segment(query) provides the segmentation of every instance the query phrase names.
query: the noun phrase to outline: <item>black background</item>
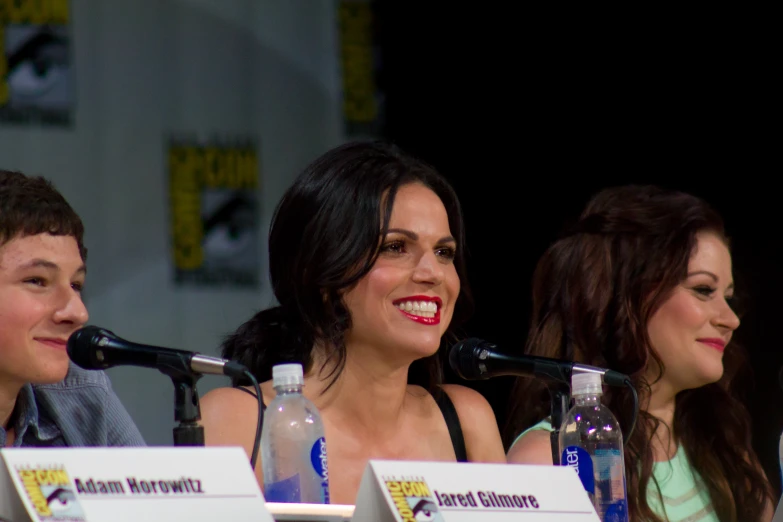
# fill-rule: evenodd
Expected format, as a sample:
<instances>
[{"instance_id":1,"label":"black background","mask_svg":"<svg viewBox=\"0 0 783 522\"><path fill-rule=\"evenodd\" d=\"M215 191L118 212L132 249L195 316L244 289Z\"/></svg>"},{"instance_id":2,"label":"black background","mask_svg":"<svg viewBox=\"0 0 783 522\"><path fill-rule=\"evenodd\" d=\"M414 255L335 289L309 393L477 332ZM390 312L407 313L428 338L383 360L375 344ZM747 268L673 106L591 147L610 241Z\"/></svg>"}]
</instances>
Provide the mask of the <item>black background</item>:
<instances>
[{"instance_id":1,"label":"black background","mask_svg":"<svg viewBox=\"0 0 783 522\"><path fill-rule=\"evenodd\" d=\"M385 136L434 165L453 182L464 207L470 256L468 268L478 310L467 327L469 334L490 340L509 351L522 349L530 314L531 278L536 261L569 220L575 218L591 195L603 187L623 183L652 183L688 191L709 201L723 215L731 238L738 291L746 296L742 324L735 337L749 349L753 375L747 402L753 417L754 445L774 486L779 490L778 441L783 425L778 371L783 363L783 330L779 330L783 288L777 244L780 233L780 86L776 73L781 58L763 21L769 14L707 11L695 13L631 10L613 13L562 11L545 13L511 3L466 4L393 0L375 3L381 63L380 87L386 96ZM484 393L503 427L511 379L501 378L467 384Z\"/></svg>"}]
</instances>

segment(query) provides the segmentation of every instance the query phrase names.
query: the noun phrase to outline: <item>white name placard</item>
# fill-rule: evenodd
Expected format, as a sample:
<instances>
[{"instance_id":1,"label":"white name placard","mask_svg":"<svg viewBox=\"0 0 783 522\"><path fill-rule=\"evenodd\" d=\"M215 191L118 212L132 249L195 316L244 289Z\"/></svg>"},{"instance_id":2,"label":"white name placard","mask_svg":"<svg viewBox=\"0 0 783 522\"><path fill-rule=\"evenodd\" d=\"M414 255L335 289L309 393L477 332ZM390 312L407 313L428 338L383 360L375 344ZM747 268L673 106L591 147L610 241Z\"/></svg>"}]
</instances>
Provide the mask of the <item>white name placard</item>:
<instances>
[{"instance_id":1,"label":"white name placard","mask_svg":"<svg viewBox=\"0 0 783 522\"><path fill-rule=\"evenodd\" d=\"M493 522L522 520L532 522L600 522L577 474L570 467L504 464L415 462L405 461L370 461L363 476L352 521L397 522L413 522L425 520L431 522Z\"/></svg>"},{"instance_id":2,"label":"white name placard","mask_svg":"<svg viewBox=\"0 0 783 522\"><path fill-rule=\"evenodd\" d=\"M245 453L238 447L149 447L145 448L90 448L0 449L0 520L43 522L102 522L173 521L177 520L200 521L230 520L235 521L273 522Z\"/></svg>"},{"instance_id":3,"label":"white name placard","mask_svg":"<svg viewBox=\"0 0 783 522\"><path fill-rule=\"evenodd\" d=\"M351 522L354 510L354 505L318 504L288 503L277 503L267 502L266 505L276 522Z\"/></svg>"}]
</instances>

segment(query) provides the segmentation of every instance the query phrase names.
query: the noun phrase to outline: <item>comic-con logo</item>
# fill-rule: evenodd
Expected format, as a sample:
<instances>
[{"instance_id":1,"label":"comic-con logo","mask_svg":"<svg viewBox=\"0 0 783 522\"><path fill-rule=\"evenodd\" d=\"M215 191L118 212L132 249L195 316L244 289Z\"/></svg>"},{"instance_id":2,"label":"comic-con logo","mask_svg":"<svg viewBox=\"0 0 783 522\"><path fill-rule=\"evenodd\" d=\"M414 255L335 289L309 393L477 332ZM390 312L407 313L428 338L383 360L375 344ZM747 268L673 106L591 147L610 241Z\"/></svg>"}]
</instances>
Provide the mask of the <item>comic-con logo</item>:
<instances>
[{"instance_id":1,"label":"comic-con logo","mask_svg":"<svg viewBox=\"0 0 783 522\"><path fill-rule=\"evenodd\" d=\"M399 480L385 479L385 484L394 502L395 507L403 522L444 522L428 486L423 479L407 480Z\"/></svg>"},{"instance_id":2,"label":"comic-con logo","mask_svg":"<svg viewBox=\"0 0 783 522\"><path fill-rule=\"evenodd\" d=\"M17 472L29 499L32 504L35 513L40 521L74 522L82 522L86 521L84 513L78 501L72 484L63 466L55 467L17 468Z\"/></svg>"}]
</instances>

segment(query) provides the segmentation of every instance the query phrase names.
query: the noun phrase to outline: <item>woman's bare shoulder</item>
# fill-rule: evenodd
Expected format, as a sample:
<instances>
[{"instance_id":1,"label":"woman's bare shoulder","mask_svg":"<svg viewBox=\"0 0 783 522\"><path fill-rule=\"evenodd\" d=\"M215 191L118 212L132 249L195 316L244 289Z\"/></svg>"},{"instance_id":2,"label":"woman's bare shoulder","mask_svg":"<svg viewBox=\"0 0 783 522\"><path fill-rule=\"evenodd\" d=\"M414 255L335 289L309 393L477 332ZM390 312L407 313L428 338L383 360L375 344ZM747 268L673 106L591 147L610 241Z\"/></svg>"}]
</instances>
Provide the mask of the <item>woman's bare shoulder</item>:
<instances>
[{"instance_id":1,"label":"woman's bare shoulder","mask_svg":"<svg viewBox=\"0 0 783 522\"><path fill-rule=\"evenodd\" d=\"M507 456L508 462L514 464L529 464L552 465L553 463L551 440L551 432L544 430L532 430L527 433L516 440L509 449Z\"/></svg>"},{"instance_id":2,"label":"woman's bare shoulder","mask_svg":"<svg viewBox=\"0 0 783 522\"><path fill-rule=\"evenodd\" d=\"M484 396L475 390L461 385L443 385L442 387L453 403L459 419L462 430L469 461L476 462L505 462L505 455L494 411Z\"/></svg>"},{"instance_id":3,"label":"woman's bare shoulder","mask_svg":"<svg viewBox=\"0 0 783 522\"><path fill-rule=\"evenodd\" d=\"M243 442L250 436L252 447L252 439L257 421L258 402L254 395L240 389L228 387L221 387L210 391L200 400L201 422L205 429L206 444L219 444L229 442Z\"/></svg>"}]
</instances>

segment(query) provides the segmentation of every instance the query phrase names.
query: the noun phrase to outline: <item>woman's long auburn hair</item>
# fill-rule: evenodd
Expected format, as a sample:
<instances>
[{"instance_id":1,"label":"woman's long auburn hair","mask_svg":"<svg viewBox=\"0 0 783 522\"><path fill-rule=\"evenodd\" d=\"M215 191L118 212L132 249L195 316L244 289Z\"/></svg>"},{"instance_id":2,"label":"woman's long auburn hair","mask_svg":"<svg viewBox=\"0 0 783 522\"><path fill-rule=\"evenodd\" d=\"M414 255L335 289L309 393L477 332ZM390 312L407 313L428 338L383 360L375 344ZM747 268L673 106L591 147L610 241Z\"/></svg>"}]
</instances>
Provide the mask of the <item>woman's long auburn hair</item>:
<instances>
[{"instance_id":1,"label":"woman's long auburn hair","mask_svg":"<svg viewBox=\"0 0 783 522\"><path fill-rule=\"evenodd\" d=\"M533 283L533 312L526 353L610 368L629 375L643 406L650 397L650 384L644 377L648 367L666 370L651 346L647 326L653 314L687 276L688 265L700 232L712 232L728 243L721 217L702 200L694 196L650 186L629 186L606 189L591 199L572 231L549 247L536 267ZM672 432L708 490L716 513L722 522L759 521L772 492L751 445L750 415L732 390L732 381L746 361L738 345L729 343L724 353L724 375L719 382L677 394ZM660 489L653 476L652 438L661 421L642 410L632 436L625 444L626 480L631 520L663 522L648 503L648 486L660 496ZM509 445L520 432L550 414L550 402L547 392L537 380L521 378L514 385L505 444ZM632 392L625 388L610 388L603 398L626 432L630 426L633 404Z\"/></svg>"}]
</instances>

